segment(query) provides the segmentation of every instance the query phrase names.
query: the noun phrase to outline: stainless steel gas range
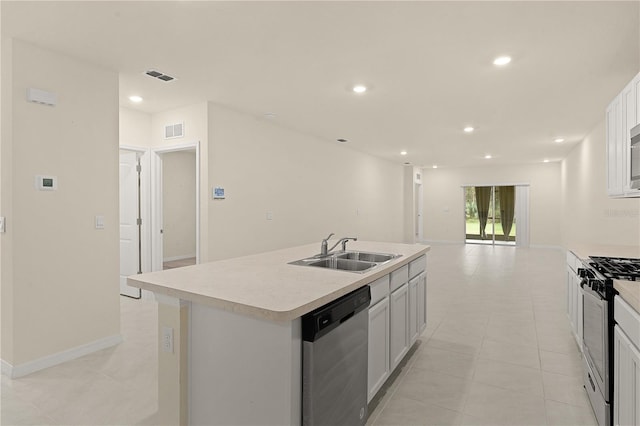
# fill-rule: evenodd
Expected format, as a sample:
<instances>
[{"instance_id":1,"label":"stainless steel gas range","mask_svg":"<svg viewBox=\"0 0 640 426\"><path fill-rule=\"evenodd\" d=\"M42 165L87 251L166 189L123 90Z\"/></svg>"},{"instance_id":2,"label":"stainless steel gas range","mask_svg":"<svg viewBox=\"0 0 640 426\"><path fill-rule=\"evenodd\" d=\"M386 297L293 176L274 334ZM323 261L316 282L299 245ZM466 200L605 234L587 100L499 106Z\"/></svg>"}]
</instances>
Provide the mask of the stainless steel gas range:
<instances>
[{"instance_id":1,"label":"stainless steel gas range","mask_svg":"<svg viewBox=\"0 0 640 426\"><path fill-rule=\"evenodd\" d=\"M583 294L583 365L585 386L596 418L600 426L612 426L613 382L613 335L614 319L613 304L616 291L613 285L613 279L636 281L640 281L640 259L601 257L593 256L582 261L584 267L579 269Z\"/></svg>"}]
</instances>

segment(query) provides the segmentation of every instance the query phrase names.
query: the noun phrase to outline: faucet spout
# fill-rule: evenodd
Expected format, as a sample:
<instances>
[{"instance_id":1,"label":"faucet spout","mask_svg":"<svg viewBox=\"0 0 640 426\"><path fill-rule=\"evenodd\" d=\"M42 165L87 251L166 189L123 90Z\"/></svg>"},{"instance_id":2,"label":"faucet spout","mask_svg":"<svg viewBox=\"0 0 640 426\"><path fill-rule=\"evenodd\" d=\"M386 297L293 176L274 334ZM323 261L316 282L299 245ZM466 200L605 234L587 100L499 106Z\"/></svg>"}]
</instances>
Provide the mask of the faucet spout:
<instances>
[{"instance_id":1,"label":"faucet spout","mask_svg":"<svg viewBox=\"0 0 640 426\"><path fill-rule=\"evenodd\" d=\"M327 254L333 250L340 244L342 244L342 251L346 251L346 245L349 240L357 241L357 237L344 237L346 238L342 238L335 243L325 254Z\"/></svg>"}]
</instances>

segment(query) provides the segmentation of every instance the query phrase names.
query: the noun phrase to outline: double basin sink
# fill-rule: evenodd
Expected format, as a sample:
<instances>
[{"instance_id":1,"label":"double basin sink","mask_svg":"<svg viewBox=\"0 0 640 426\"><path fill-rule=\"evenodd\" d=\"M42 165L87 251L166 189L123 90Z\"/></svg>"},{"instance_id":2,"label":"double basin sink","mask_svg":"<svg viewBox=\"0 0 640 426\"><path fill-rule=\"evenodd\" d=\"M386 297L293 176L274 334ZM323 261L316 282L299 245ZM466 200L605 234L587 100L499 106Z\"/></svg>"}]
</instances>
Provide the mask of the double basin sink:
<instances>
[{"instance_id":1,"label":"double basin sink","mask_svg":"<svg viewBox=\"0 0 640 426\"><path fill-rule=\"evenodd\" d=\"M295 265L310 266L338 270L360 273L363 273L381 264L385 263L402 255L396 254L356 251L343 251L322 255L318 255L289 263Z\"/></svg>"}]
</instances>

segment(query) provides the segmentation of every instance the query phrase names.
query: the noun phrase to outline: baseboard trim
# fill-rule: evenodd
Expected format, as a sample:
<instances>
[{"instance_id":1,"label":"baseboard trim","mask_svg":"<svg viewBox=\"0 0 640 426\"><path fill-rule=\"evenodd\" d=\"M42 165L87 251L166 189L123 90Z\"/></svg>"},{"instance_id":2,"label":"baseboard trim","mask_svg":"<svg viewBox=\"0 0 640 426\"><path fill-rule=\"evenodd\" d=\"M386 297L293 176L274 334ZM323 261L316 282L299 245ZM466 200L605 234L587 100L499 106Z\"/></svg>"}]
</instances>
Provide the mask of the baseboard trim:
<instances>
[{"instance_id":1,"label":"baseboard trim","mask_svg":"<svg viewBox=\"0 0 640 426\"><path fill-rule=\"evenodd\" d=\"M172 257L167 257L163 258L163 262L165 262L181 260L193 258L196 258L196 254L195 253L191 255L174 256Z\"/></svg>"},{"instance_id":2,"label":"baseboard trim","mask_svg":"<svg viewBox=\"0 0 640 426\"><path fill-rule=\"evenodd\" d=\"M123 339L120 333L106 338L50 355L20 365L14 366L4 360L0 360L2 374L13 379L25 376L34 372L66 362L94 352L114 346L122 342Z\"/></svg>"}]
</instances>

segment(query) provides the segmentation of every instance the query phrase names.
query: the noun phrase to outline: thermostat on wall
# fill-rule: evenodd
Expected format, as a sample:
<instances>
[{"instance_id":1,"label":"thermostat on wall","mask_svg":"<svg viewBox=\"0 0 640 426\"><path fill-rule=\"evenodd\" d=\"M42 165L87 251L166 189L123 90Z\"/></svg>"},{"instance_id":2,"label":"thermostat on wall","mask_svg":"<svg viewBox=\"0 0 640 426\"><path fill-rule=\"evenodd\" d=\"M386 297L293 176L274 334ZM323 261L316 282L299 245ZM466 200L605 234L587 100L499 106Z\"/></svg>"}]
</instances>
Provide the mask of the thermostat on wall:
<instances>
[{"instance_id":1,"label":"thermostat on wall","mask_svg":"<svg viewBox=\"0 0 640 426\"><path fill-rule=\"evenodd\" d=\"M213 198L214 199L225 199L225 192L223 187L214 187L212 192Z\"/></svg>"},{"instance_id":2,"label":"thermostat on wall","mask_svg":"<svg viewBox=\"0 0 640 426\"><path fill-rule=\"evenodd\" d=\"M44 190L49 191L57 189L57 176L49 176L37 175L36 178L36 188L40 190Z\"/></svg>"}]
</instances>

